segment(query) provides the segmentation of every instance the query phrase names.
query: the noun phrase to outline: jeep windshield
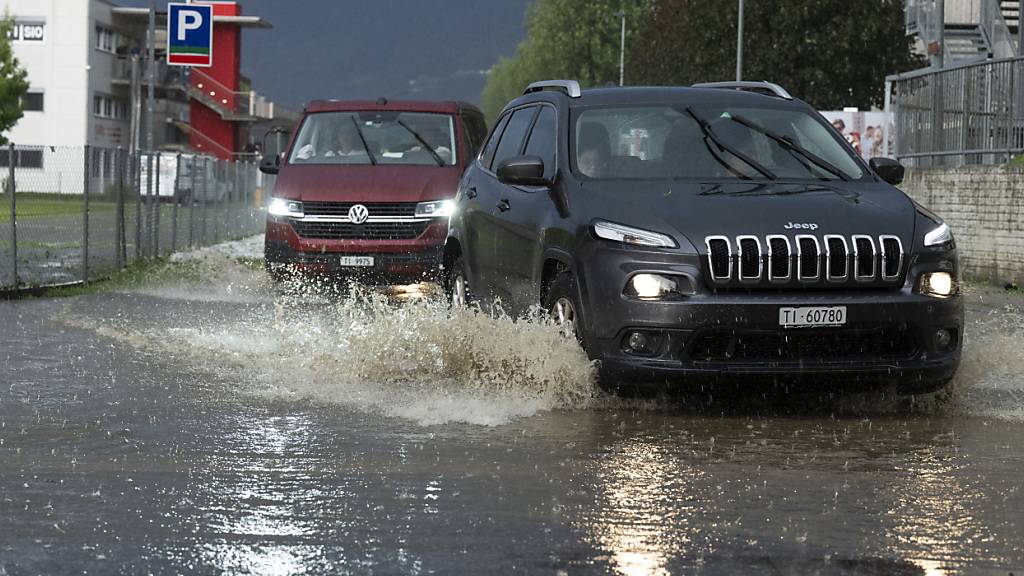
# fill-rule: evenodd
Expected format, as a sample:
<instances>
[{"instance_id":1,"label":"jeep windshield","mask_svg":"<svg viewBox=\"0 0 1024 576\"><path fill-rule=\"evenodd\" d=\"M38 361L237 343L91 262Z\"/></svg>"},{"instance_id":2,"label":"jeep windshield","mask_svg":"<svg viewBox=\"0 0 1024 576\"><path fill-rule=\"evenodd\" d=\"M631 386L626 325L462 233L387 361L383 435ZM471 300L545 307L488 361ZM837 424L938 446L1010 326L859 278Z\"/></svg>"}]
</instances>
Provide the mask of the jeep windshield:
<instances>
[{"instance_id":1,"label":"jeep windshield","mask_svg":"<svg viewBox=\"0 0 1024 576\"><path fill-rule=\"evenodd\" d=\"M823 121L806 111L793 108L701 106L686 107L660 106L607 107L584 110L574 117L573 170L579 175L593 179L617 179L778 180L858 180L866 175L861 165Z\"/></svg>"},{"instance_id":2,"label":"jeep windshield","mask_svg":"<svg viewBox=\"0 0 1024 576\"><path fill-rule=\"evenodd\" d=\"M384 111L362 112L324 112L309 115L303 123L289 157L289 164L330 165L334 164L361 165L421 165L450 166L456 163L455 133L452 116L444 114Z\"/></svg>"}]
</instances>

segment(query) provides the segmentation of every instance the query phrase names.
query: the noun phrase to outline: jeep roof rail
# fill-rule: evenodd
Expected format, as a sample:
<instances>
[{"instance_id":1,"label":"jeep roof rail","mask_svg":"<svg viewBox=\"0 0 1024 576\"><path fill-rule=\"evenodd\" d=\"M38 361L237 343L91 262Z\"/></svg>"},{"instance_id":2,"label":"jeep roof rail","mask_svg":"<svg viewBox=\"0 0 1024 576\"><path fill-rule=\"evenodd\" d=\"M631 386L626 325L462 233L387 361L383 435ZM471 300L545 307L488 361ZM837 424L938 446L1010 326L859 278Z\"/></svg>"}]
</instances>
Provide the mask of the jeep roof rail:
<instances>
[{"instance_id":1,"label":"jeep roof rail","mask_svg":"<svg viewBox=\"0 0 1024 576\"><path fill-rule=\"evenodd\" d=\"M547 80L530 83L523 93L524 95L549 89L557 89L565 92L571 98L579 98L581 95L581 90L579 84L576 80Z\"/></svg>"},{"instance_id":2,"label":"jeep roof rail","mask_svg":"<svg viewBox=\"0 0 1024 576\"><path fill-rule=\"evenodd\" d=\"M692 87L699 88L734 89L762 93L768 92L772 95L788 100L792 100L793 96L788 93L784 88L777 84L765 81L727 81L723 82L717 82L693 84Z\"/></svg>"}]
</instances>

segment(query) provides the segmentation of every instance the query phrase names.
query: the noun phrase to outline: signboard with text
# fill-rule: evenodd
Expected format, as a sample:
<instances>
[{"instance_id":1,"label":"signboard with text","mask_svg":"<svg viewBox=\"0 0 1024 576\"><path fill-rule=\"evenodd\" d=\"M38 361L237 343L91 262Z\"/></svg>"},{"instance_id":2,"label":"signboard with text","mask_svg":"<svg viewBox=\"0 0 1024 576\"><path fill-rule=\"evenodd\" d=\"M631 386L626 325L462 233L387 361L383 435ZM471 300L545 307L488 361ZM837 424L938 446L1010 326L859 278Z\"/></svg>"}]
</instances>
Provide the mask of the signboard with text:
<instances>
[{"instance_id":1,"label":"signboard with text","mask_svg":"<svg viewBox=\"0 0 1024 576\"><path fill-rule=\"evenodd\" d=\"M213 52L213 8L209 5L198 4L168 3L167 65L207 67L212 66Z\"/></svg>"},{"instance_id":2,"label":"signboard with text","mask_svg":"<svg viewBox=\"0 0 1024 576\"><path fill-rule=\"evenodd\" d=\"M9 40L17 42L43 42L45 38L45 22L41 21L23 21L17 20L9 31Z\"/></svg>"}]
</instances>

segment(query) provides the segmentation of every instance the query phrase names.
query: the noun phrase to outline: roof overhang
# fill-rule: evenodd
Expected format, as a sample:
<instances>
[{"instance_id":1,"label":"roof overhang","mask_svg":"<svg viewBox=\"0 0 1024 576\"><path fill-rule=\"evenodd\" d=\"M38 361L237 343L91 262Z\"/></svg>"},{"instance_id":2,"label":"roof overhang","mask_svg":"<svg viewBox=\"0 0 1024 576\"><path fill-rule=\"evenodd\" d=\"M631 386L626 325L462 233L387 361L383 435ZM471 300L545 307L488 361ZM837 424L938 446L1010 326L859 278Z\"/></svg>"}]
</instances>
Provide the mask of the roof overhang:
<instances>
[{"instance_id":1,"label":"roof overhang","mask_svg":"<svg viewBox=\"0 0 1024 576\"><path fill-rule=\"evenodd\" d=\"M220 15L214 15L214 24L218 23L238 26L242 28L251 28L268 29L272 28L272 24L268 21L258 16L252 16L240 15L236 16ZM142 22L148 20L149 14L149 9L145 8L123 7L115 7L111 10L114 15ZM158 10L156 13L158 23L166 24L167 16L167 12Z\"/></svg>"}]
</instances>

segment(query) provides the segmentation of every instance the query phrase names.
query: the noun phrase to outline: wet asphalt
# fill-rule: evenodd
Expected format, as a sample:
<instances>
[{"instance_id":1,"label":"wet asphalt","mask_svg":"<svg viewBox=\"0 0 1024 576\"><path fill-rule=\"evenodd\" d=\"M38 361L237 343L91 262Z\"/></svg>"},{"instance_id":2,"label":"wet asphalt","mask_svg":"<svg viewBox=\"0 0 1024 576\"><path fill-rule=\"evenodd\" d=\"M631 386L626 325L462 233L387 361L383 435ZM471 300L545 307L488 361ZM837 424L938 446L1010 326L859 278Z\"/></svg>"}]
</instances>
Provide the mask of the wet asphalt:
<instances>
[{"instance_id":1,"label":"wet asphalt","mask_svg":"<svg viewBox=\"0 0 1024 576\"><path fill-rule=\"evenodd\" d=\"M784 393L750 398L626 400L599 398L584 406L545 406L484 425L456 417L428 422L340 396L250 394L245 390L264 371L233 351L266 345L243 337L282 319L273 297L214 299L201 290L194 294L110 293L66 299L0 301L0 574L622 574L1024 574L1024 385L1020 296L982 290L969 296L968 323L975 336L952 399L910 401L875 395L792 404ZM247 326L239 342L197 358L192 348L222 344L237 323ZM180 337L182 325L196 329L173 347L153 339ZM291 360L270 347L261 354L277 365ZM216 327L212 344L197 336Z\"/></svg>"}]
</instances>

